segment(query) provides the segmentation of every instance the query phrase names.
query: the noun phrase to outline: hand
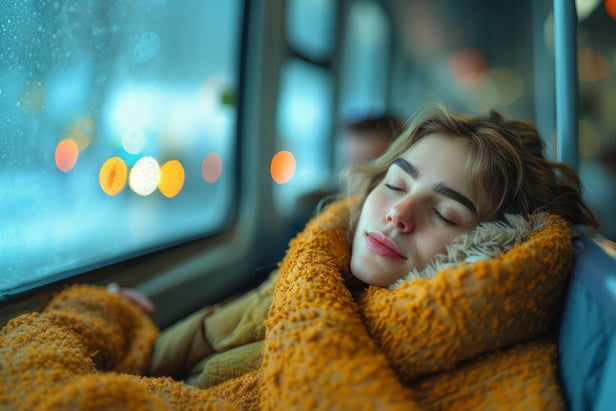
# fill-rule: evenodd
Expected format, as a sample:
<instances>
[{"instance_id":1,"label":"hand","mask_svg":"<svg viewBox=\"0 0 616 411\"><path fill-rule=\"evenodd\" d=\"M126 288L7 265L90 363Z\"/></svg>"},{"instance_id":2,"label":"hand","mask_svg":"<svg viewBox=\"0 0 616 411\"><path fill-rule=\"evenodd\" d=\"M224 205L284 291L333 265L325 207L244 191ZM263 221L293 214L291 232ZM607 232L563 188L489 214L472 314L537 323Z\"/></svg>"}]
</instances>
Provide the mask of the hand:
<instances>
[{"instance_id":1,"label":"hand","mask_svg":"<svg viewBox=\"0 0 616 411\"><path fill-rule=\"evenodd\" d=\"M136 306L140 309L145 313L153 313L155 310L155 306L151 300L141 293L133 289L127 288L122 288L116 283L111 282L107 287L107 291L113 293L117 294L130 302Z\"/></svg>"}]
</instances>

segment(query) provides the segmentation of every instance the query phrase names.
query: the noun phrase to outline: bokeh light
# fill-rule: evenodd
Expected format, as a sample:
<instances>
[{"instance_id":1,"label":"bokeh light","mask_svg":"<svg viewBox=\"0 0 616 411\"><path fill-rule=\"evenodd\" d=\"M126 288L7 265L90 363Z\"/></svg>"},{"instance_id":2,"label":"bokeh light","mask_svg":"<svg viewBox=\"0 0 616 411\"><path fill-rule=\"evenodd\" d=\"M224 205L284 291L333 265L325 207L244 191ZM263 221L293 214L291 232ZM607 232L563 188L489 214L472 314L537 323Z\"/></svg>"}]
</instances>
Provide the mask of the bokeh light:
<instances>
[{"instance_id":1,"label":"bokeh light","mask_svg":"<svg viewBox=\"0 0 616 411\"><path fill-rule=\"evenodd\" d=\"M601 0L576 0L575 2L577 14L580 21L584 20L592 14L601 2Z\"/></svg>"},{"instance_id":2,"label":"bokeh light","mask_svg":"<svg viewBox=\"0 0 616 411\"><path fill-rule=\"evenodd\" d=\"M607 13L611 18L616 20L616 0L605 0L605 9Z\"/></svg>"},{"instance_id":3,"label":"bokeh light","mask_svg":"<svg viewBox=\"0 0 616 411\"><path fill-rule=\"evenodd\" d=\"M151 157L144 157L139 159L132 168L129 175L129 187L136 193L143 196L149 195L155 191L158 185L160 178L160 167L157 161Z\"/></svg>"},{"instance_id":4,"label":"bokeh light","mask_svg":"<svg viewBox=\"0 0 616 411\"><path fill-rule=\"evenodd\" d=\"M176 160L172 160L165 163L160 170L160 179L158 185L160 192L167 197L171 198L177 195L183 186L185 178L185 172L181 163Z\"/></svg>"},{"instance_id":5,"label":"bokeh light","mask_svg":"<svg viewBox=\"0 0 616 411\"><path fill-rule=\"evenodd\" d=\"M128 129L123 133L122 138L122 146L128 153L133 154L139 154L145 145L146 141L146 136L143 130L137 127L133 127Z\"/></svg>"},{"instance_id":6,"label":"bokeh light","mask_svg":"<svg viewBox=\"0 0 616 411\"><path fill-rule=\"evenodd\" d=\"M211 152L203 159L201 170L203 178L209 183L214 183L220 176L222 172L222 161L219 155L215 152Z\"/></svg>"},{"instance_id":7,"label":"bokeh light","mask_svg":"<svg viewBox=\"0 0 616 411\"><path fill-rule=\"evenodd\" d=\"M551 11L546 18L543 25L543 36L545 47L553 56L554 52L554 44L555 46L554 37L554 17Z\"/></svg>"},{"instance_id":8,"label":"bokeh light","mask_svg":"<svg viewBox=\"0 0 616 411\"><path fill-rule=\"evenodd\" d=\"M18 104L22 109L23 111L32 116L37 116L41 114L45 106L46 96L45 97L46 92L45 87L41 81L27 81Z\"/></svg>"},{"instance_id":9,"label":"bokeh light","mask_svg":"<svg viewBox=\"0 0 616 411\"><path fill-rule=\"evenodd\" d=\"M96 129L95 122L89 117L81 116L71 125L66 134L66 138L75 141L80 151L85 149L89 147L94 137Z\"/></svg>"},{"instance_id":10,"label":"bokeh light","mask_svg":"<svg viewBox=\"0 0 616 411\"><path fill-rule=\"evenodd\" d=\"M607 77L611 70L609 60L599 52L590 48L580 48L578 51L578 71L580 80L584 81L593 82L601 80Z\"/></svg>"},{"instance_id":11,"label":"bokeh light","mask_svg":"<svg viewBox=\"0 0 616 411\"><path fill-rule=\"evenodd\" d=\"M124 161L118 157L113 157L106 161L101 168L99 175L99 182L102 189L107 195L116 195L122 190L125 185L127 177L127 167Z\"/></svg>"},{"instance_id":12,"label":"bokeh light","mask_svg":"<svg viewBox=\"0 0 616 411\"><path fill-rule=\"evenodd\" d=\"M57 166L61 171L66 172L70 170L75 166L79 153L79 149L77 144L74 140L65 139L60 142L57 146L55 152L55 161Z\"/></svg>"},{"instance_id":13,"label":"bokeh light","mask_svg":"<svg viewBox=\"0 0 616 411\"><path fill-rule=\"evenodd\" d=\"M272 177L276 183L281 184L288 182L293 176L296 168L296 164L294 156L290 152L286 151L279 151L273 158L271 164L271 173Z\"/></svg>"},{"instance_id":14,"label":"bokeh light","mask_svg":"<svg viewBox=\"0 0 616 411\"><path fill-rule=\"evenodd\" d=\"M595 154L600 151L601 145L601 138L600 134L598 130L591 122L581 119L580 118L579 125L579 138L578 136L579 152L581 157L589 157Z\"/></svg>"},{"instance_id":15,"label":"bokeh light","mask_svg":"<svg viewBox=\"0 0 616 411\"><path fill-rule=\"evenodd\" d=\"M497 68L489 71L488 74L491 80L496 84L498 92L496 105L505 106L512 104L520 98L523 92L523 81L521 76L516 72L507 68Z\"/></svg>"},{"instance_id":16,"label":"bokeh light","mask_svg":"<svg viewBox=\"0 0 616 411\"><path fill-rule=\"evenodd\" d=\"M449 69L454 78L463 85L473 84L484 79L488 70L488 65L486 59L477 49L466 47L458 50L451 55L449 62Z\"/></svg>"}]
</instances>

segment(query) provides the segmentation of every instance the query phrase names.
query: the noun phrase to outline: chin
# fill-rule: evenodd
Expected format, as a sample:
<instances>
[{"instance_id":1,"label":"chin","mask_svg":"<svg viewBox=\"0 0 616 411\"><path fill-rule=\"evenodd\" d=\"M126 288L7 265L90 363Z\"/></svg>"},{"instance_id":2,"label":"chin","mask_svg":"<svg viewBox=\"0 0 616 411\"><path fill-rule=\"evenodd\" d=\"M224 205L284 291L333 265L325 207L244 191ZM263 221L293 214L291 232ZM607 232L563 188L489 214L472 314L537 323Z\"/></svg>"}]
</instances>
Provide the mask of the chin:
<instances>
[{"instance_id":1,"label":"chin","mask_svg":"<svg viewBox=\"0 0 616 411\"><path fill-rule=\"evenodd\" d=\"M374 264L372 260L364 261L360 259L357 261L351 262L351 272L354 277L366 284L381 287L386 287L397 280L401 276L387 276L383 276L382 273L388 271L385 266L384 268Z\"/></svg>"},{"instance_id":2,"label":"chin","mask_svg":"<svg viewBox=\"0 0 616 411\"><path fill-rule=\"evenodd\" d=\"M353 265L351 265L351 273L354 278L366 284L371 285L370 279L362 269L358 270L353 268Z\"/></svg>"},{"instance_id":3,"label":"chin","mask_svg":"<svg viewBox=\"0 0 616 411\"><path fill-rule=\"evenodd\" d=\"M379 279L369 275L370 274L362 274L361 272L357 275L353 274L354 277L358 280L365 284L372 286L385 287L387 287L387 285L383 285L381 280L380 282Z\"/></svg>"}]
</instances>

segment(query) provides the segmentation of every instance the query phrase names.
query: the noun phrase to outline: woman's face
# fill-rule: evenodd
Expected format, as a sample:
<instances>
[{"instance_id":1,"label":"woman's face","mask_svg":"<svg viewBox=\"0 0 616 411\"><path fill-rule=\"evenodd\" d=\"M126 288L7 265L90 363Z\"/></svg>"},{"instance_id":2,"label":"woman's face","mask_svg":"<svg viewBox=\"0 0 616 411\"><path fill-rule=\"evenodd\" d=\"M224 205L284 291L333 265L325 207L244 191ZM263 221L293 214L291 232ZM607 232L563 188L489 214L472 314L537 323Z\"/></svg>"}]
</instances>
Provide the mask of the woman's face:
<instances>
[{"instance_id":1,"label":"woman's face","mask_svg":"<svg viewBox=\"0 0 616 411\"><path fill-rule=\"evenodd\" d=\"M446 246L457 235L476 226L478 205L485 201L487 194L483 192L478 193L478 198L474 198L465 182L466 164L469 153L462 140L435 133L424 137L416 143L390 166L385 177L366 198L353 239L351 265L351 270L355 277L368 284L384 287L405 276L413 268L421 270L438 254L446 252Z\"/></svg>"}]
</instances>

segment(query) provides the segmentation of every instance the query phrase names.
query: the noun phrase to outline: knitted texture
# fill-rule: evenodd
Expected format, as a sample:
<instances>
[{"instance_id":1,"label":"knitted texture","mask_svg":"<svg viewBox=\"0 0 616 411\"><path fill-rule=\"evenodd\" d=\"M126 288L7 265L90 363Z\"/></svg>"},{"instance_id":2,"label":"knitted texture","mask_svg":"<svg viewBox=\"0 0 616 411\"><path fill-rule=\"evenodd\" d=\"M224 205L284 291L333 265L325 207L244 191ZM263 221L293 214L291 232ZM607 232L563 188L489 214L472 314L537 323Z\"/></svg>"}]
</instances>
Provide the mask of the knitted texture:
<instances>
[{"instance_id":1,"label":"knitted texture","mask_svg":"<svg viewBox=\"0 0 616 411\"><path fill-rule=\"evenodd\" d=\"M350 291L345 287L343 275L348 272L350 257L349 247L345 238L345 204L334 204L328 208L328 213L309 223L305 231L293 240L281 266L280 276L266 325L266 336L263 362L264 382L262 389L262 403L265 409L343 409L364 410L387 409L414 409L418 407L389 366L386 358L375 346L362 323L357 305L353 301Z\"/></svg>"},{"instance_id":2,"label":"knitted texture","mask_svg":"<svg viewBox=\"0 0 616 411\"><path fill-rule=\"evenodd\" d=\"M385 409L488 409L499 408L558 409L564 407L555 376L556 349L550 338L543 338L556 314L571 265L572 254L568 227L559 217L545 216L545 227L534 230L529 239L494 259L440 269L433 277L405 281L394 290L371 288L356 303L343 282L349 274L350 251L345 235L348 211L346 203L335 203L309 225L292 243L280 266L280 274L266 326L263 360L259 369L204 391L167 378L139 377L146 369L157 330L146 316L125 300L96 286L73 287L56 296L44 312L23 315L13 320L0 333L0 409L9 409L301 409L345 409L362 410Z\"/></svg>"},{"instance_id":3,"label":"knitted texture","mask_svg":"<svg viewBox=\"0 0 616 411\"><path fill-rule=\"evenodd\" d=\"M494 259L445 268L432 277L404 282L394 290L370 287L356 306L343 283L350 259L349 249L344 240L344 223L333 218L346 215L342 204L331 207L320 223L314 220L292 244L283 262L268 321L263 363L264 379L262 404L289 409L417 409L472 409L520 404L558 410L563 404L555 376L555 345L549 341L523 343L547 334L556 318L572 264L570 232L563 219L544 214L545 221L537 224L529 239Z\"/></svg>"},{"instance_id":4,"label":"knitted texture","mask_svg":"<svg viewBox=\"0 0 616 411\"><path fill-rule=\"evenodd\" d=\"M0 409L33 410L74 409L100 410L104 409L159 410L200 408L221 409L237 409L224 398L185 385L168 378L141 378L126 373L140 374L145 371L151 350L158 331L149 318L130 303L100 287L88 286L74 286L57 295L42 313L25 314L10 321L0 333Z\"/></svg>"},{"instance_id":5,"label":"knitted texture","mask_svg":"<svg viewBox=\"0 0 616 411\"><path fill-rule=\"evenodd\" d=\"M458 362L487 351L519 341L545 335L555 320L571 269L572 259L569 231L564 221L556 216L545 216L548 225L543 229L532 233L529 240L517 245L510 251L491 260L442 269L434 277L404 282L394 291L371 287L362 300L366 323L370 334L406 382L424 374L450 368Z\"/></svg>"}]
</instances>

